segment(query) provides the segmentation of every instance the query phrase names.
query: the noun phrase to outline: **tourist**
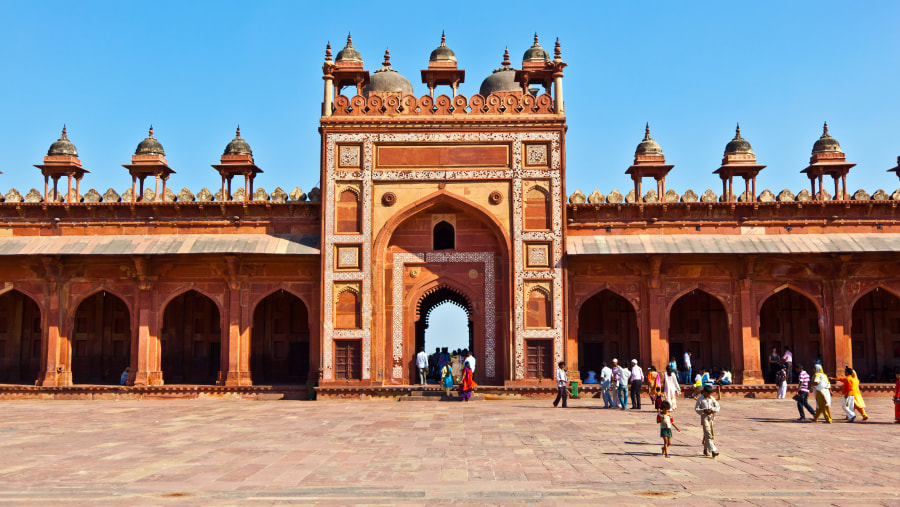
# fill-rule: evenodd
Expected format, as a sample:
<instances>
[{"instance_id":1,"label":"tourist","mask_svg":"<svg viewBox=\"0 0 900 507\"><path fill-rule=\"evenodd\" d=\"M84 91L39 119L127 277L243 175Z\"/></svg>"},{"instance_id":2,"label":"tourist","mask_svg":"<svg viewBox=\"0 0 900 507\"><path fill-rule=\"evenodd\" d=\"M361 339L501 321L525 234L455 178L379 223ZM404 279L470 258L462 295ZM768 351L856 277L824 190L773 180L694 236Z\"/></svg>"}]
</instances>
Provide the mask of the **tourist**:
<instances>
[{"instance_id":1,"label":"tourist","mask_svg":"<svg viewBox=\"0 0 900 507\"><path fill-rule=\"evenodd\" d=\"M674 356L671 356L669 361L668 366L670 366L672 371L677 375L678 373L677 363Z\"/></svg>"},{"instance_id":2,"label":"tourist","mask_svg":"<svg viewBox=\"0 0 900 507\"><path fill-rule=\"evenodd\" d=\"M894 393L893 398L895 414L895 423L900 425L900 367L895 367L894 372L896 380Z\"/></svg>"},{"instance_id":3,"label":"tourist","mask_svg":"<svg viewBox=\"0 0 900 507\"><path fill-rule=\"evenodd\" d=\"M463 366L462 380L459 388L462 401L467 402L471 399L472 394L477 385L473 379L473 371L468 362L463 362L462 368Z\"/></svg>"},{"instance_id":4,"label":"tourist","mask_svg":"<svg viewBox=\"0 0 900 507\"><path fill-rule=\"evenodd\" d=\"M706 368L702 368L701 371L702 375L701 376L701 385L704 386L710 385L714 385L713 377L710 373Z\"/></svg>"},{"instance_id":5,"label":"tourist","mask_svg":"<svg viewBox=\"0 0 900 507\"><path fill-rule=\"evenodd\" d=\"M596 385L600 383L596 377L596 372L593 370L588 370L587 374L587 378L583 381L583 384L588 385L586 384Z\"/></svg>"},{"instance_id":6,"label":"tourist","mask_svg":"<svg viewBox=\"0 0 900 507\"><path fill-rule=\"evenodd\" d=\"M648 382L648 392L651 402L655 409L659 409L661 401L660 392L661 392L660 383L661 378L655 366L651 365L648 370L647 378Z\"/></svg>"},{"instance_id":7,"label":"tourist","mask_svg":"<svg viewBox=\"0 0 900 507\"><path fill-rule=\"evenodd\" d=\"M781 361L787 374L786 382L790 383L792 380L791 372L793 363L793 356L791 351L789 347L785 345L784 349L784 353L782 356Z\"/></svg>"},{"instance_id":8,"label":"tourist","mask_svg":"<svg viewBox=\"0 0 900 507\"><path fill-rule=\"evenodd\" d=\"M782 365L781 369L776 373L776 377L775 382L778 388L777 394L777 398L781 399L785 398L787 390L787 382L786 365Z\"/></svg>"},{"instance_id":9,"label":"tourist","mask_svg":"<svg viewBox=\"0 0 900 507\"><path fill-rule=\"evenodd\" d=\"M130 367L125 367L124 371L121 373L120 378L120 385L126 385L127 383L130 371Z\"/></svg>"},{"instance_id":10,"label":"tourist","mask_svg":"<svg viewBox=\"0 0 900 507\"><path fill-rule=\"evenodd\" d=\"M641 395L642 385L644 378L643 370L639 367L637 359L632 359L631 364L630 387L632 404L631 409L641 410Z\"/></svg>"},{"instance_id":11,"label":"tourist","mask_svg":"<svg viewBox=\"0 0 900 507\"><path fill-rule=\"evenodd\" d=\"M561 361L560 361L556 370L555 377L558 390L558 394L553 404L554 408L558 406L561 399L562 403L562 408L567 408L568 388L568 380L566 363Z\"/></svg>"},{"instance_id":12,"label":"tourist","mask_svg":"<svg viewBox=\"0 0 900 507\"><path fill-rule=\"evenodd\" d=\"M451 369L449 362L444 362L441 368L440 375L441 373L441 383L445 390L447 396L450 397L450 391L454 384Z\"/></svg>"},{"instance_id":13,"label":"tourist","mask_svg":"<svg viewBox=\"0 0 900 507\"><path fill-rule=\"evenodd\" d=\"M780 367L781 361L781 357L778 351L777 347L773 347L768 359L769 373L767 379L774 382L775 375Z\"/></svg>"},{"instance_id":14,"label":"tourist","mask_svg":"<svg viewBox=\"0 0 900 507\"><path fill-rule=\"evenodd\" d=\"M731 385L733 382L733 377L731 371L731 367L725 368L721 371L721 374L717 376L715 383L717 385Z\"/></svg>"},{"instance_id":15,"label":"tourist","mask_svg":"<svg viewBox=\"0 0 900 507\"><path fill-rule=\"evenodd\" d=\"M865 403L862 397L859 387L859 379L855 371L850 366L845 366L844 372L846 377L841 378L839 382L842 382L843 406L848 422L854 422L856 415L854 411L859 412L865 422L868 418L865 408Z\"/></svg>"},{"instance_id":16,"label":"tourist","mask_svg":"<svg viewBox=\"0 0 900 507\"><path fill-rule=\"evenodd\" d=\"M458 349L453 354L450 359L451 373L455 384L460 384L462 381L462 376L463 372L462 367L462 360L460 356Z\"/></svg>"},{"instance_id":17,"label":"tourist","mask_svg":"<svg viewBox=\"0 0 900 507\"><path fill-rule=\"evenodd\" d=\"M672 429L673 427L680 432L680 429L675 425L673 417L669 412L671 405L668 401L662 401L660 404L659 411L657 415L657 423L660 424L660 435L663 440L662 454L667 458L669 457L668 450L672 436Z\"/></svg>"},{"instance_id":18,"label":"tourist","mask_svg":"<svg viewBox=\"0 0 900 507\"><path fill-rule=\"evenodd\" d=\"M622 368L618 363L618 359L613 359L613 372L614 380L616 383L618 407L624 410L628 399L628 388L629 376L627 368Z\"/></svg>"},{"instance_id":19,"label":"tourist","mask_svg":"<svg viewBox=\"0 0 900 507\"><path fill-rule=\"evenodd\" d=\"M677 409L677 395L681 393L681 389L679 383L676 373L670 364L666 367L666 371L662 380L662 395L665 401L668 401L673 411Z\"/></svg>"},{"instance_id":20,"label":"tourist","mask_svg":"<svg viewBox=\"0 0 900 507\"><path fill-rule=\"evenodd\" d=\"M691 358L692 354L689 350L684 353L683 358L683 365L684 367L682 383L689 384L691 383L691 379L692 367Z\"/></svg>"},{"instance_id":21,"label":"tourist","mask_svg":"<svg viewBox=\"0 0 900 507\"><path fill-rule=\"evenodd\" d=\"M600 375L600 382L604 404L604 408L612 408L615 406L612 400L612 396L610 391L614 388L611 384L611 381L613 376L611 368L609 368L606 362L602 362L602 367Z\"/></svg>"},{"instance_id":22,"label":"tourist","mask_svg":"<svg viewBox=\"0 0 900 507\"><path fill-rule=\"evenodd\" d=\"M472 371L473 376L476 369L476 359L474 355L474 351L471 352L466 349L464 352L465 357L465 361L469 366Z\"/></svg>"},{"instance_id":23,"label":"tourist","mask_svg":"<svg viewBox=\"0 0 900 507\"><path fill-rule=\"evenodd\" d=\"M715 415L719 412L720 407L713 394L714 389L712 385L707 385L703 387L701 395L697 399L695 406L695 410L701 418L701 426L703 430L704 457L710 455L715 459L719 454L714 442L714 423Z\"/></svg>"},{"instance_id":24,"label":"tourist","mask_svg":"<svg viewBox=\"0 0 900 507\"><path fill-rule=\"evenodd\" d=\"M798 410L800 415L799 420L806 421L804 408L814 417L816 413L808 403L809 387L810 377L801 364L797 364L794 369L798 375L798 391L793 398L796 401Z\"/></svg>"},{"instance_id":25,"label":"tourist","mask_svg":"<svg viewBox=\"0 0 900 507\"><path fill-rule=\"evenodd\" d=\"M424 347L422 347L416 357L416 362L418 371L419 379L421 385L425 385L428 365L428 357L425 351Z\"/></svg>"},{"instance_id":26,"label":"tourist","mask_svg":"<svg viewBox=\"0 0 900 507\"><path fill-rule=\"evenodd\" d=\"M819 416L824 416L826 423L831 424L832 418L830 411L831 396L830 389L830 383L828 378L825 374L821 365L815 365L816 371L813 381L817 406L815 414L812 421L816 423Z\"/></svg>"},{"instance_id":27,"label":"tourist","mask_svg":"<svg viewBox=\"0 0 900 507\"><path fill-rule=\"evenodd\" d=\"M435 378L439 378L440 370L439 364L440 356L440 347L436 347L434 353L430 355L428 361L429 365L429 369L428 376Z\"/></svg>"}]
</instances>

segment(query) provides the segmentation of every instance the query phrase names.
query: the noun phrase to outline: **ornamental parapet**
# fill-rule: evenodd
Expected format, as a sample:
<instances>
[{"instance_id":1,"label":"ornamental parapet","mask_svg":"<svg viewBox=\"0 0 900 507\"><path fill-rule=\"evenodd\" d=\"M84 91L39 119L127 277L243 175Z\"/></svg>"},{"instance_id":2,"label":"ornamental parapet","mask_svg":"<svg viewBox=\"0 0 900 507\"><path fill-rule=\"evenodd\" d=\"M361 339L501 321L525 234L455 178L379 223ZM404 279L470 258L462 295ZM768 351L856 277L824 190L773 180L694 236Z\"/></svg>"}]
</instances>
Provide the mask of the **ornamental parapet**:
<instances>
[{"instance_id":1,"label":"ornamental parapet","mask_svg":"<svg viewBox=\"0 0 900 507\"><path fill-rule=\"evenodd\" d=\"M364 116L442 116L465 115L472 116L495 115L515 116L538 115L555 115L553 98L548 92L536 96L520 92L492 93L485 97L477 93L469 97L460 94L453 97L442 95L435 97L424 95L418 99L413 95L398 92L390 95L356 95L352 97L338 95L334 100L333 116L359 117Z\"/></svg>"},{"instance_id":2,"label":"ornamental parapet","mask_svg":"<svg viewBox=\"0 0 900 507\"><path fill-rule=\"evenodd\" d=\"M153 189L148 188L137 198L136 203L158 203L217 202L221 203L250 202L283 203L318 202L321 198L321 192L318 187L313 187L308 194L297 186L289 193L280 187L268 194L262 187L255 189L249 199L245 200L245 189L239 188L233 192L229 199L224 199L221 189L214 194L205 187L195 194L185 187L176 194L170 188L158 195ZM73 202L66 204L119 203L132 203L132 189L127 189L120 194L111 187L102 194L92 188L82 195L73 194ZM46 200L42 193L33 188L24 195L13 187L6 193L0 196L0 202L11 203L64 203L66 195L53 190L49 191Z\"/></svg>"}]
</instances>

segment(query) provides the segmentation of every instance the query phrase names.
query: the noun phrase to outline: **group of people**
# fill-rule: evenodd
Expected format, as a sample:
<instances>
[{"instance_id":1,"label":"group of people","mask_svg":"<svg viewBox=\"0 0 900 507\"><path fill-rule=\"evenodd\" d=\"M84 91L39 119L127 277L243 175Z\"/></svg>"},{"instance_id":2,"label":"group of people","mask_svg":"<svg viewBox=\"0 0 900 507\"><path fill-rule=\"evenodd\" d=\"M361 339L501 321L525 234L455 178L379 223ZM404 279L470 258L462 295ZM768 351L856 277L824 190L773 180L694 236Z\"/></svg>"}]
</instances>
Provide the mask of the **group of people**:
<instances>
[{"instance_id":1,"label":"group of people","mask_svg":"<svg viewBox=\"0 0 900 507\"><path fill-rule=\"evenodd\" d=\"M430 357L422 346L415 358L420 384L426 386L429 378L439 379L441 387L445 389L447 396L451 395L449 391L457 385L462 401L469 401L477 385L473 380L476 363L474 352L464 349L449 352L447 347L442 348L438 347Z\"/></svg>"},{"instance_id":2,"label":"group of people","mask_svg":"<svg viewBox=\"0 0 900 507\"><path fill-rule=\"evenodd\" d=\"M824 421L830 424L833 420L830 408L831 404L831 385L833 380L841 385L842 400L841 405L847 422L855 422L859 415L862 421L868 420L866 405L859 388L860 380L855 370L849 366L844 366L844 376L838 379L830 379L824 372L822 365L818 363L815 366L815 374L811 382L809 375L804 369L802 364L795 365L794 370L797 375L797 393L792 397L796 402L799 415L799 421L806 421L806 412L810 413L813 422L817 422L819 417L823 417ZM895 412L895 423L900 424L900 368L895 368L895 389L893 397ZM786 383L779 384L778 398L785 398ZM810 405L808 399L811 389L814 393L816 404L815 411ZM785 372L781 369L777 378L783 378Z\"/></svg>"}]
</instances>

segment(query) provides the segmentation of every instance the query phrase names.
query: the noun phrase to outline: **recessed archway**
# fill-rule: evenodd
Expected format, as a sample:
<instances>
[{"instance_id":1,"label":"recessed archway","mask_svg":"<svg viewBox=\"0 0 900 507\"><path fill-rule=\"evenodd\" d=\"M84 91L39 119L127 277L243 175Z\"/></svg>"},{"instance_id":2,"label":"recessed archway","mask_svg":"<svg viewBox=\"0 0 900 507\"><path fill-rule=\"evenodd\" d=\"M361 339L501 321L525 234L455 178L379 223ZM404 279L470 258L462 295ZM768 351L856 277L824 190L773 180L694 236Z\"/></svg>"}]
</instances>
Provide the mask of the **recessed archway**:
<instances>
[{"instance_id":1,"label":"recessed archway","mask_svg":"<svg viewBox=\"0 0 900 507\"><path fill-rule=\"evenodd\" d=\"M261 300L255 308L251 336L251 372L254 384L294 384L306 382L308 377L310 360L310 333L307 307L300 298L284 290L280 290Z\"/></svg>"},{"instance_id":2,"label":"recessed archway","mask_svg":"<svg viewBox=\"0 0 900 507\"><path fill-rule=\"evenodd\" d=\"M38 377L40 372L42 327L40 308L32 298L16 290L12 290L0 295L0 383L32 384Z\"/></svg>"},{"instance_id":3,"label":"recessed archway","mask_svg":"<svg viewBox=\"0 0 900 507\"><path fill-rule=\"evenodd\" d=\"M770 296L761 306L759 319L760 349L760 356L765 377L768 382L774 382L774 373L769 366L768 359L774 347L781 355L787 346L792 352L794 365L801 364L809 369L818 356L822 354L822 338L817 308L811 300L802 294L790 288L786 288Z\"/></svg>"},{"instance_id":4,"label":"recessed archway","mask_svg":"<svg viewBox=\"0 0 900 507\"><path fill-rule=\"evenodd\" d=\"M218 307L213 300L197 291L190 290L172 299L165 307L161 336L162 372L166 383L171 384L185 383L214 384L218 377L222 362L220 313Z\"/></svg>"},{"instance_id":5,"label":"recessed archway","mask_svg":"<svg viewBox=\"0 0 900 507\"><path fill-rule=\"evenodd\" d=\"M72 379L74 384L102 384L115 385L120 383L120 376L124 369L130 365L131 327L131 320L128 307L122 299L107 291L101 291L81 301L75 312L71 338L71 363Z\"/></svg>"},{"instance_id":6,"label":"recessed archway","mask_svg":"<svg viewBox=\"0 0 900 507\"><path fill-rule=\"evenodd\" d=\"M892 371L894 367L900 366L900 298L888 291L881 288L876 288L858 299L852 308L852 320L851 335L853 366L863 381L893 382L895 378Z\"/></svg>"},{"instance_id":7,"label":"recessed archway","mask_svg":"<svg viewBox=\"0 0 900 507\"><path fill-rule=\"evenodd\" d=\"M437 308L449 304L462 310L465 324L457 327L464 329L465 335L462 340L456 339L465 344L459 347L474 351L474 324L472 320L472 306L467 297L458 290L447 285L437 285L420 297L416 307L417 319L415 323L415 351L417 352L423 348L429 356L433 353L432 349L436 347L451 347L447 345L443 345L439 340L435 346L425 341L436 333L447 338L446 329L439 333L429 332L431 314ZM417 373L413 364L410 378L412 383L417 382ZM427 345L431 345L430 349Z\"/></svg>"},{"instance_id":8,"label":"recessed archway","mask_svg":"<svg viewBox=\"0 0 900 507\"><path fill-rule=\"evenodd\" d=\"M631 359L640 359L639 334L635 309L627 299L607 289L606 289L589 298L580 308L578 322L578 363L582 378L586 378L588 370L600 371L603 361L611 365L612 358L617 358L622 365Z\"/></svg>"},{"instance_id":9,"label":"recessed archway","mask_svg":"<svg viewBox=\"0 0 900 507\"><path fill-rule=\"evenodd\" d=\"M683 295L672 304L670 311L668 336L670 356L680 359L689 350L692 355L692 367L695 374L701 368L732 368L728 320L727 312L720 300L702 290L696 289Z\"/></svg>"}]
</instances>

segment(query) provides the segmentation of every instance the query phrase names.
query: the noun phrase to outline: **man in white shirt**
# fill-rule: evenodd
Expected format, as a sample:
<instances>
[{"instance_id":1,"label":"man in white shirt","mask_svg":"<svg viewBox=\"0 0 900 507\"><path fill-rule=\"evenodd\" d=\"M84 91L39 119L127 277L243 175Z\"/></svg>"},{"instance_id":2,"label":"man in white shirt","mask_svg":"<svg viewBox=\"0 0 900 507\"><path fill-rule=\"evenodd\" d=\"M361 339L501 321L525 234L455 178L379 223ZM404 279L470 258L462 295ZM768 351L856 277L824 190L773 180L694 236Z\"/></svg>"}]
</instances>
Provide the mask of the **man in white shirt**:
<instances>
[{"instance_id":1,"label":"man in white shirt","mask_svg":"<svg viewBox=\"0 0 900 507\"><path fill-rule=\"evenodd\" d=\"M612 372L611 368L608 367L606 362L603 362L600 374L600 382L604 404L605 404L604 408L613 408L614 404L612 400L612 396L610 391L611 387Z\"/></svg>"},{"instance_id":2,"label":"man in white shirt","mask_svg":"<svg viewBox=\"0 0 900 507\"><path fill-rule=\"evenodd\" d=\"M631 397L632 405L631 409L641 410L641 390L644 377L642 369L640 368L636 359L633 359L632 362L630 382L631 382Z\"/></svg>"},{"instance_id":3,"label":"man in white shirt","mask_svg":"<svg viewBox=\"0 0 900 507\"><path fill-rule=\"evenodd\" d=\"M428 364L428 357L425 351L424 347L422 347L416 357L416 363L419 375L420 384L424 385L426 384L426 380Z\"/></svg>"},{"instance_id":4,"label":"man in white shirt","mask_svg":"<svg viewBox=\"0 0 900 507\"><path fill-rule=\"evenodd\" d=\"M476 360L474 354L474 352L470 352L466 351L467 352L467 356L464 361L465 363L469 364L469 366L472 371L473 377L475 372Z\"/></svg>"},{"instance_id":5,"label":"man in white shirt","mask_svg":"<svg viewBox=\"0 0 900 507\"><path fill-rule=\"evenodd\" d=\"M683 358L683 364L684 370L683 375L683 379L682 383L689 384L692 382L692 366L691 359L692 353L689 351L685 351Z\"/></svg>"},{"instance_id":6,"label":"man in white shirt","mask_svg":"<svg viewBox=\"0 0 900 507\"><path fill-rule=\"evenodd\" d=\"M622 368L618 363L618 359L613 359L613 377L616 382L617 396L618 406L624 411L628 398L628 387L630 374L627 368Z\"/></svg>"},{"instance_id":7,"label":"man in white shirt","mask_svg":"<svg viewBox=\"0 0 900 507\"><path fill-rule=\"evenodd\" d=\"M562 407L567 409L568 385L568 381L566 363L561 361L558 365L555 376L558 389L558 394L553 404L554 408L558 406L561 399L562 402Z\"/></svg>"},{"instance_id":8,"label":"man in white shirt","mask_svg":"<svg viewBox=\"0 0 900 507\"><path fill-rule=\"evenodd\" d=\"M786 382L790 384L792 382L793 360L792 352L788 346L784 346L784 353L782 357L782 361L785 367L787 374Z\"/></svg>"}]
</instances>

